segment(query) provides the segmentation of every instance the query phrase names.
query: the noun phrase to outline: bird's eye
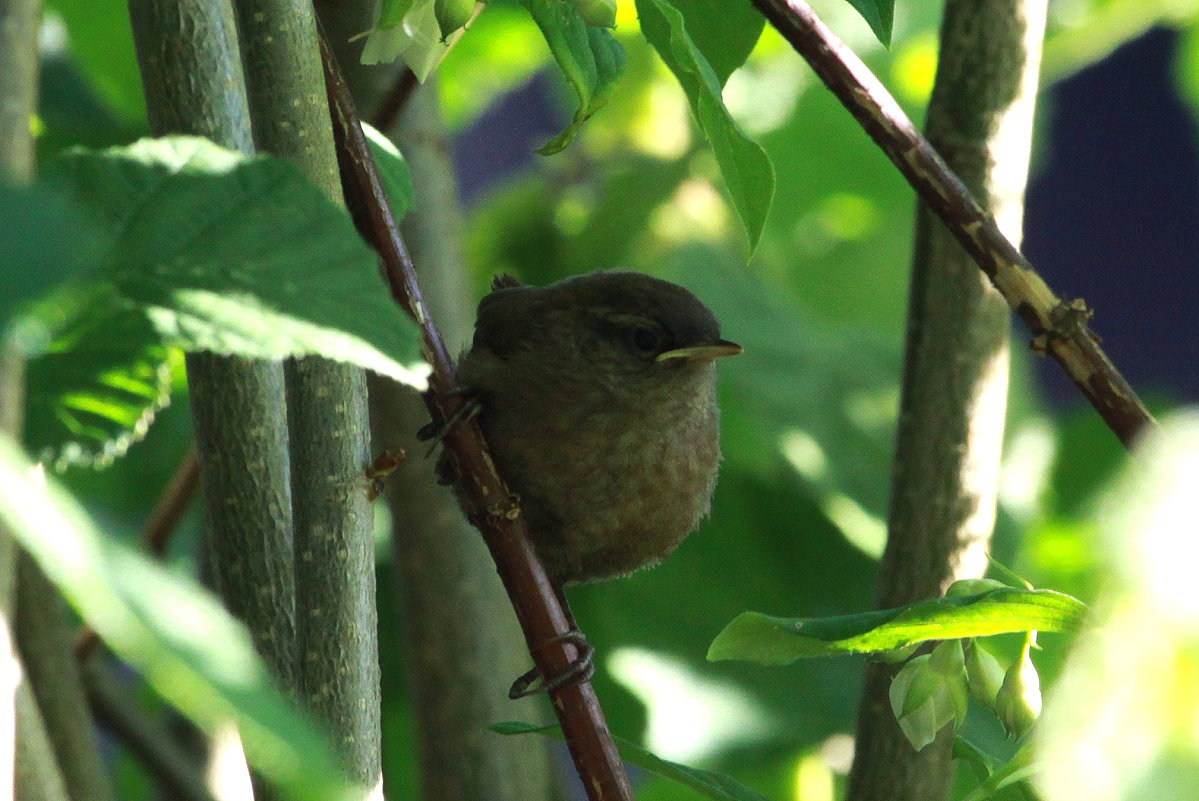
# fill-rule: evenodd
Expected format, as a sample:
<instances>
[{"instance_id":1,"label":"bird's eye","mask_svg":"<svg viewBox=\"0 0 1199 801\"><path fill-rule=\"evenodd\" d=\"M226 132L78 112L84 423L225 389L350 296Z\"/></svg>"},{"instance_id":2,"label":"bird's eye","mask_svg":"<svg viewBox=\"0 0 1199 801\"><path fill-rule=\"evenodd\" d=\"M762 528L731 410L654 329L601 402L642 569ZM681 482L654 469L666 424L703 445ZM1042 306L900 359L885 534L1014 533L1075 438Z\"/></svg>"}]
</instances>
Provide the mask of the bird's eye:
<instances>
[{"instance_id":1,"label":"bird's eye","mask_svg":"<svg viewBox=\"0 0 1199 801\"><path fill-rule=\"evenodd\" d=\"M647 353L656 351L659 347L660 343L660 337L653 329L640 326L632 330L632 343L639 351Z\"/></svg>"}]
</instances>

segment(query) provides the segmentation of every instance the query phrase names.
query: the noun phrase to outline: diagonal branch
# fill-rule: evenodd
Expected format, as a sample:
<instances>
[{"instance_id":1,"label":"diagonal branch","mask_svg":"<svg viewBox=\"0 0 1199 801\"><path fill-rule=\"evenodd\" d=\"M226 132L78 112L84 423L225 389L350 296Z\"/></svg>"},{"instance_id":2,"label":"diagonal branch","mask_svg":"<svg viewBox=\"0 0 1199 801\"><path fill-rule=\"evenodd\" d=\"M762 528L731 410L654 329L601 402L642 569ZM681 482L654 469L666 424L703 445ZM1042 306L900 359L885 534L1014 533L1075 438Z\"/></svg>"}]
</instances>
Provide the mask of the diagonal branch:
<instances>
[{"instance_id":1,"label":"diagonal branch","mask_svg":"<svg viewBox=\"0 0 1199 801\"><path fill-rule=\"evenodd\" d=\"M1055 358L1125 446L1130 446L1142 429L1157 425L1137 395L1103 351L1089 325L1092 313L1082 300L1064 301L1056 295L1021 253L1000 231L993 217L985 211L908 118L886 89L857 56L834 35L804 0L753 0L754 4L806 61L898 168L924 202L940 218L1032 332L1032 349Z\"/></svg>"},{"instance_id":2,"label":"diagonal branch","mask_svg":"<svg viewBox=\"0 0 1199 801\"><path fill-rule=\"evenodd\" d=\"M529 543L528 526L515 498L496 471L477 423L471 420L452 427L443 444L460 477L456 489L470 521L480 529L514 607L536 665L543 676L558 676L568 670L577 656L574 646L561 639L571 627L543 568ZM421 327L424 355L434 369L425 401L434 420L450 420L463 403L457 388L456 368L436 325L429 317L412 263L386 200L353 104L331 50L322 39L322 53L347 203L359 229L379 252L393 296ZM632 801L631 789L594 691L587 680L553 689L550 694L582 783L592 801Z\"/></svg>"}]
</instances>

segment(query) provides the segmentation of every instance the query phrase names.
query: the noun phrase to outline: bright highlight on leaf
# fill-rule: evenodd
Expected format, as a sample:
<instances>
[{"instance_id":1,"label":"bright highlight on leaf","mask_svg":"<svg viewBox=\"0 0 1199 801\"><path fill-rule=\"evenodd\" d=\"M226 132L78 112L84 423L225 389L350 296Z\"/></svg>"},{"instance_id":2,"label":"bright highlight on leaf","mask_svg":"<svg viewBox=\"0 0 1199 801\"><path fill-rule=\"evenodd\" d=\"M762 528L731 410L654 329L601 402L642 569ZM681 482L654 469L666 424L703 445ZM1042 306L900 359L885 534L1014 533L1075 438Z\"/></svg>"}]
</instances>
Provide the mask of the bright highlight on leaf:
<instances>
[{"instance_id":1,"label":"bright highlight on leaf","mask_svg":"<svg viewBox=\"0 0 1199 801\"><path fill-rule=\"evenodd\" d=\"M849 653L868 653L902 648L925 641L980 636L1031 630L1051 632L1073 631L1079 627L1087 610L1084 603L1056 591L1003 588L972 596L932 599L893 609L827 618L781 618L745 611L726 626L710 644L708 660L738 659L773 665L788 664L800 658Z\"/></svg>"},{"instance_id":2,"label":"bright highlight on leaf","mask_svg":"<svg viewBox=\"0 0 1199 801\"><path fill-rule=\"evenodd\" d=\"M193 582L153 562L111 537L103 537L82 508L57 484L37 480L34 467L6 435L0 434L0 520L84 619L169 702L203 728L211 731L231 719L237 722L249 762L281 790L281 796L292 801L349 801L366 795L343 779L338 762L327 740L275 687L243 626L232 618L214 597Z\"/></svg>"},{"instance_id":3,"label":"bright highlight on leaf","mask_svg":"<svg viewBox=\"0 0 1199 801\"><path fill-rule=\"evenodd\" d=\"M366 39L360 59L364 65L389 63L400 57L422 83L448 53L478 10L473 0L382 0L378 7L376 24L363 35Z\"/></svg>"},{"instance_id":4,"label":"bright highlight on leaf","mask_svg":"<svg viewBox=\"0 0 1199 801\"><path fill-rule=\"evenodd\" d=\"M359 238L347 214L285 161L236 153L199 138L173 136L100 152L72 151L46 165L44 186L62 199L61 211L31 220L27 236L45 240L82 217L95 232L90 245L62 258L82 260L76 284L31 310L17 329L19 344L29 361L31 424L37 428L33 443L41 457L60 463L92 463L116 456L143 434L156 409L167 401L166 346L263 359L315 355L368 368L420 389L429 371L421 358L417 328L394 303L378 271L375 253ZM412 197L403 160L376 141L375 150L390 195L402 212ZM0 252L3 264L12 256L7 249Z\"/></svg>"}]
</instances>

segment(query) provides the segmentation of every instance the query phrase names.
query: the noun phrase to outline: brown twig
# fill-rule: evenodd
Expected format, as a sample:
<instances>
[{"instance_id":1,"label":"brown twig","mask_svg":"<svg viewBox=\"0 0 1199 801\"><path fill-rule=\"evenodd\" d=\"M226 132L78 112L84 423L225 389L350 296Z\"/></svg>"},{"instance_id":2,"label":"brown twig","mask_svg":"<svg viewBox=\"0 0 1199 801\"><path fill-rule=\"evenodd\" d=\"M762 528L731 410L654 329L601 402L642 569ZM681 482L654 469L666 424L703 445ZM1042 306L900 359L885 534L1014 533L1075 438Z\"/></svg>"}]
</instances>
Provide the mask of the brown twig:
<instances>
[{"instance_id":1,"label":"brown twig","mask_svg":"<svg viewBox=\"0 0 1199 801\"><path fill-rule=\"evenodd\" d=\"M568 670L578 655L566 638L570 624L529 541L527 524L516 499L498 474L476 421L468 420L450 430L443 444L460 477L457 488L468 517L481 532L508 593L538 669L543 676L558 676ZM456 390L456 369L437 327L427 313L415 271L390 210L349 93L330 48L322 38L322 54L347 204L361 232L378 251L394 298L415 320L421 328L424 354L433 369L425 400L434 421L449 420L464 401ZM583 681L559 687L549 693L580 777L591 801L632 801L632 792L591 683Z\"/></svg>"},{"instance_id":2,"label":"brown twig","mask_svg":"<svg viewBox=\"0 0 1199 801\"><path fill-rule=\"evenodd\" d=\"M1099 345L1099 338L1088 328L1092 313L1081 300L1065 301L1058 297L1014 246L917 129L867 66L834 35L804 0L753 0L754 4L805 60L899 169L920 197L941 219L1033 333L1032 348L1055 358L1125 446L1130 446L1142 429L1156 426L1154 419Z\"/></svg>"},{"instance_id":3,"label":"brown twig","mask_svg":"<svg viewBox=\"0 0 1199 801\"><path fill-rule=\"evenodd\" d=\"M406 65L380 102L371 120L371 124L380 131L387 131L392 127L410 97L418 88L420 84L413 70Z\"/></svg>"},{"instance_id":4,"label":"brown twig","mask_svg":"<svg viewBox=\"0 0 1199 801\"><path fill-rule=\"evenodd\" d=\"M142 541L150 552L157 558L164 558L170 538L195 495L199 484L199 465L196 448L193 443L164 488L142 532ZM75 641L76 658L81 662L88 657L99 643L99 638L94 629L84 626Z\"/></svg>"},{"instance_id":5,"label":"brown twig","mask_svg":"<svg viewBox=\"0 0 1199 801\"><path fill-rule=\"evenodd\" d=\"M166 729L139 710L136 703L109 673L102 660L98 658L86 660L82 667L89 703L98 721L112 731L158 782L169 797L181 801L215 801L205 784L202 767L194 762Z\"/></svg>"}]
</instances>

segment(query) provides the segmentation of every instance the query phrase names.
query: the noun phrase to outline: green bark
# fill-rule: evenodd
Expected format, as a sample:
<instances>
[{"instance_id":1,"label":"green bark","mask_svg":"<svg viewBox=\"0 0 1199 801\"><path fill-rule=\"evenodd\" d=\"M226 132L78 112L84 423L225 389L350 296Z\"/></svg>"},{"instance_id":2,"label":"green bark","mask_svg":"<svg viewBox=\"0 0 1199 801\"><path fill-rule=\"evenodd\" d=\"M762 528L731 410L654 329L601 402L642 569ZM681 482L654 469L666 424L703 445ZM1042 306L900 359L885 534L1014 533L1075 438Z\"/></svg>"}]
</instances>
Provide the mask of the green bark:
<instances>
[{"instance_id":1,"label":"green bark","mask_svg":"<svg viewBox=\"0 0 1199 801\"><path fill-rule=\"evenodd\" d=\"M373 787L380 775L380 712L371 506L366 493L365 467L370 463L365 374L361 370L310 357L291 362L286 366L295 542L295 579L299 591L296 621L300 695L333 732L352 777ZM247 91L256 144L260 150L291 159L334 200L340 201L341 193L312 5L298 0L241 0L235 4Z\"/></svg>"},{"instance_id":2,"label":"green bark","mask_svg":"<svg viewBox=\"0 0 1199 801\"><path fill-rule=\"evenodd\" d=\"M1007 393L1010 315L1004 300L936 216L922 204L918 210L902 397L892 486L888 543L880 566L878 602L884 609L939 595L954 580L982 575L993 524ZM949 0L945 8L938 73L926 123L928 139L981 203L996 216L1008 236L1017 242L1046 7L1044 0ZM859 715L856 751L847 800L935 801L947 798L952 787L951 731L946 729L923 751L915 753L897 725L887 697L894 667L871 663Z\"/></svg>"}]
</instances>

